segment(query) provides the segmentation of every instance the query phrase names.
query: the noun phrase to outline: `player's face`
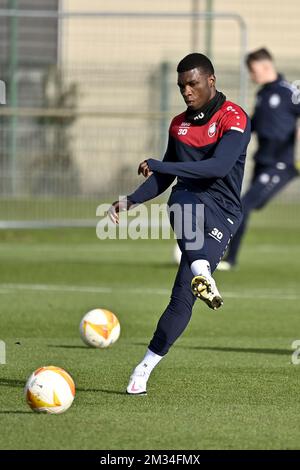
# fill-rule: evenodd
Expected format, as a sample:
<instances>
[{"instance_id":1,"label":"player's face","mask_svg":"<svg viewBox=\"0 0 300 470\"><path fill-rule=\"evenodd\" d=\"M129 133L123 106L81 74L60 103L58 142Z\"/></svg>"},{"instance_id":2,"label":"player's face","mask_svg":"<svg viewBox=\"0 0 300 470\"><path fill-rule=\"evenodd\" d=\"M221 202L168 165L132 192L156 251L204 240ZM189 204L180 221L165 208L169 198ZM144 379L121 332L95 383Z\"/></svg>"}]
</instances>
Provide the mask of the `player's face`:
<instances>
[{"instance_id":1,"label":"player's face","mask_svg":"<svg viewBox=\"0 0 300 470\"><path fill-rule=\"evenodd\" d=\"M249 70L250 77L253 82L259 85L262 85L268 82L269 75L270 71L270 62L268 61L262 60L260 61L253 61L250 63Z\"/></svg>"},{"instance_id":2,"label":"player's face","mask_svg":"<svg viewBox=\"0 0 300 470\"><path fill-rule=\"evenodd\" d=\"M215 94L215 75L209 75L203 72L198 68L196 68L185 72L178 73L178 85L183 98L189 109L196 110L200 108L208 102Z\"/></svg>"}]
</instances>

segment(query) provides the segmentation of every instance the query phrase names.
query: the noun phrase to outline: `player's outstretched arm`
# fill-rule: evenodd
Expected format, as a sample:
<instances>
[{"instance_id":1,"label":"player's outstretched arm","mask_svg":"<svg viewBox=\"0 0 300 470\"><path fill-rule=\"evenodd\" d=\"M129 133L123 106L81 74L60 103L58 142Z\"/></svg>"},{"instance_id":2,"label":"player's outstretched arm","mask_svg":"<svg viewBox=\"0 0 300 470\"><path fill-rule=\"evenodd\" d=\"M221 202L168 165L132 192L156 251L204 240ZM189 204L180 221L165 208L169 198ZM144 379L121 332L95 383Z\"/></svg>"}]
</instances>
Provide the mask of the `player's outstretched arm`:
<instances>
[{"instance_id":1,"label":"player's outstretched arm","mask_svg":"<svg viewBox=\"0 0 300 470\"><path fill-rule=\"evenodd\" d=\"M119 224L119 213L130 209L134 205L140 204L156 197L161 194L171 185L175 178L175 176L171 175L161 174L157 173L153 174L149 171L147 162L143 161L139 166L138 173L142 175L148 179L141 185L131 194L125 198L121 200L115 201L111 206L108 211L108 215L114 223Z\"/></svg>"},{"instance_id":2,"label":"player's outstretched arm","mask_svg":"<svg viewBox=\"0 0 300 470\"><path fill-rule=\"evenodd\" d=\"M172 183L177 176L167 174L153 173L149 167L147 161L142 161L138 167L138 174L142 174L147 180L139 186L136 190L121 201L115 201L108 210L108 215L113 222L117 224L119 223L119 212L129 210L134 205L140 204L149 200L153 199L164 192ZM173 140L169 136L169 140L166 152L163 160L164 162L169 161L175 156L175 152Z\"/></svg>"},{"instance_id":3,"label":"player's outstretched arm","mask_svg":"<svg viewBox=\"0 0 300 470\"><path fill-rule=\"evenodd\" d=\"M147 160L149 170L155 172L181 177L196 179L222 178L227 175L241 154L245 151L250 139L250 125L248 124L246 132L243 133L233 130L226 132L218 144L212 157L206 160L187 162L163 162L152 159Z\"/></svg>"},{"instance_id":4,"label":"player's outstretched arm","mask_svg":"<svg viewBox=\"0 0 300 470\"><path fill-rule=\"evenodd\" d=\"M134 205L140 204L147 201L152 199L163 193L171 184L174 180L176 176L170 175L164 175L156 173L150 176L143 184L139 186L135 192L125 198L121 200L115 201L110 207L108 211L108 216L114 223L119 224L119 213L130 209Z\"/></svg>"}]
</instances>

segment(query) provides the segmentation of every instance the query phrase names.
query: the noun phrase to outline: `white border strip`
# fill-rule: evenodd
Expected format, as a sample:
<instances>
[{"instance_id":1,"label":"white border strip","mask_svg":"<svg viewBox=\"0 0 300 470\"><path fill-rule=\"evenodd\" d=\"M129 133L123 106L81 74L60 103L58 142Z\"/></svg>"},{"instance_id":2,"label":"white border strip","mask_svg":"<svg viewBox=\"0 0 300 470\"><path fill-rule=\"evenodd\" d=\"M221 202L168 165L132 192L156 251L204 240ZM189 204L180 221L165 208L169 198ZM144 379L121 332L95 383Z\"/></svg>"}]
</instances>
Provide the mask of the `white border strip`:
<instances>
[{"instance_id":1,"label":"white border strip","mask_svg":"<svg viewBox=\"0 0 300 470\"><path fill-rule=\"evenodd\" d=\"M22 284L2 283L0 286L0 293L5 294L11 294L20 291L55 292L64 293L84 293L107 294L111 294L115 292L115 288L104 286L56 285L44 284ZM300 292L299 294L295 291L286 291L257 289L247 292L243 291L229 292L223 292L224 298L239 299L269 299L295 300L300 299ZM147 288L135 287L129 288L125 287L123 288L118 287L118 292L134 295L138 294L145 295L163 295L165 296L170 294L171 289L161 288Z\"/></svg>"},{"instance_id":2,"label":"white border strip","mask_svg":"<svg viewBox=\"0 0 300 470\"><path fill-rule=\"evenodd\" d=\"M232 126L233 127L230 127L231 130L235 130L240 132L243 133L244 133L244 130L240 128Z\"/></svg>"}]
</instances>

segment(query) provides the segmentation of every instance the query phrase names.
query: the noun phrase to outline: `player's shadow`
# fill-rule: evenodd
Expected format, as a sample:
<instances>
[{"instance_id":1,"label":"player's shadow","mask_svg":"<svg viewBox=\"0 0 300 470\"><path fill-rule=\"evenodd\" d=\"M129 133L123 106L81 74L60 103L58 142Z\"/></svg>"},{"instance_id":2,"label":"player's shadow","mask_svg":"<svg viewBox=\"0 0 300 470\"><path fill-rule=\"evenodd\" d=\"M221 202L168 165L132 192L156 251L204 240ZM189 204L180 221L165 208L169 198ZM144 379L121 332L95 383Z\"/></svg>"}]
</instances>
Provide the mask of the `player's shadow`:
<instances>
[{"instance_id":1,"label":"player's shadow","mask_svg":"<svg viewBox=\"0 0 300 470\"><path fill-rule=\"evenodd\" d=\"M22 380L5 378L0 378L0 388L1 386L16 387L20 387L20 386L24 387L26 382L27 381Z\"/></svg>"},{"instance_id":2,"label":"player's shadow","mask_svg":"<svg viewBox=\"0 0 300 470\"><path fill-rule=\"evenodd\" d=\"M88 388L82 388L78 387L77 386L76 391L81 392L98 393L102 393L116 395L126 395L125 392L124 392L117 390L102 389Z\"/></svg>"},{"instance_id":3,"label":"player's shadow","mask_svg":"<svg viewBox=\"0 0 300 470\"><path fill-rule=\"evenodd\" d=\"M16 379L2 378L0 378L0 387L3 386L22 388L25 386L25 381ZM0 410L0 415L2 414L6 415L7 414L32 414L32 411L28 410L29 411L17 410Z\"/></svg>"},{"instance_id":4,"label":"player's shadow","mask_svg":"<svg viewBox=\"0 0 300 470\"><path fill-rule=\"evenodd\" d=\"M293 351L291 350L286 349L260 348L251 348L229 347L221 347L199 346L188 346L178 345L175 347L186 349L203 350L223 352L229 352L246 353L263 354L286 355L291 355Z\"/></svg>"},{"instance_id":5,"label":"player's shadow","mask_svg":"<svg viewBox=\"0 0 300 470\"><path fill-rule=\"evenodd\" d=\"M229 347L223 347L201 346L194 346L182 345L178 344L180 345L175 345L175 348L188 349L208 351L227 352L247 353L262 354L286 355L291 355L293 351L288 349L284 349L262 348L251 348ZM148 346L148 343L144 342L138 342L132 343L136 346Z\"/></svg>"},{"instance_id":6,"label":"player's shadow","mask_svg":"<svg viewBox=\"0 0 300 470\"><path fill-rule=\"evenodd\" d=\"M101 393L119 395L125 395L125 392L123 392L119 390L112 390L106 389L86 388L76 387L76 391L81 392ZM25 386L25 381L19 380L18 379L0 378L0 387L2 386L15 387L19 388ZM1 410L0 414L16 413L26 413L28 412L26 411L5 411ZM27 411L30 413L31 413L31 411Z\"/></svg>"},{"instance_id":7,"label":"player's shadow","mask_svg":"<svg viewBox=\"0 0 300 470\"><path fill-rule=\"evenodd\" d=\"M47 347L51 348L55 348L72 349L84 349L89 350L88 346L80 345L54 345L48 344Z\"/></svg>"}]
</instances>

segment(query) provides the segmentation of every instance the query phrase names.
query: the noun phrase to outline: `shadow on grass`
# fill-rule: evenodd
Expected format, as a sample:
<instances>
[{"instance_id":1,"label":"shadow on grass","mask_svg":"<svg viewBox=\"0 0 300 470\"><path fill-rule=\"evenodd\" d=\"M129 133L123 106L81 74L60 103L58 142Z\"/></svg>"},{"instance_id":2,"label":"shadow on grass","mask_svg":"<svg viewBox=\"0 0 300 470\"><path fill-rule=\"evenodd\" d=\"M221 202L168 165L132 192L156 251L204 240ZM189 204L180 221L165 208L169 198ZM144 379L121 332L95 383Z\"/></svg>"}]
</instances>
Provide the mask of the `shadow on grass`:
<instances>
[{"instance_id":1,"label":"shadow on grass","mask_svg":"<svg viewBox=\"0 0 300 470\"><path fill-rule=\"evenodd\" d=\"M231 347L227 347L197 346L193 346L175 345L175 348L187 349L196 350L224 352L250 353L259 354L263 354L286 355L291 355L293 351L288 349L284 349L262 348L253 348ZM136 346L148 346L148 343L138 342L132 344Z\"/></svg>"},{"instance_id":2,"label":"shadow on grass","mask_svg":"<svg viewBox=\"0 0 300 470\"><path fill-rule=\"evenodd\" d=\"M76 387L76 391L81 392L101 393L119 395L126 395L125 392L118 390L101 389ZM0 387L2 386L15 387L22 387L22 389L25 385L25 381L18 380L16 379L0 378ZM9 413L9 411L0 411L0 415L2 412L2 414ZM17 413L17 411L11 411L11 413ZM20 413L28 413L24 411L24 412L20 411ZM30 410L29 413L31 413Z\"/></svg>"},{"instance_id":3,"label":"shadow on grass","mask_svg":"<svg viewBox=\"0 0 300 470\"><path fill-rule=\"evenodd\" d=\"M16 387L20 387L20 386L24 387L26 382L26 380L22 380L5 378L0 378L0 386Z\"/></svg>"},{"instance_id":4,"label":"shadow on grass","mask_svg":"<svg viewBox=\"0 0 300 470\"><path fill-rule=\"evenodd\" d=\"M77 386L76 391L81 392L100 393L110 394L115 395L126 395L126 393L118 390L99 389L90 388L92 389L86 388L82 388L78 387Z\"/></svg>"},{"instance_id":5,"label":"shadow on grass","mask_svg":"<svg viewBox=\"0 0 300 470\"><path fill-rule=\"evenodd\" d=\"M212 347L208 346L204 347L200 346L186 346L178 345L177 348L189 349L200 350L216 351L221 352L229 352L246 353L263 354L286 355L291 355L293 351L291 350L278 349L266 348L249 348L227 347Z\"/></svg>"},{"instance_id":6,"label":"shadow on grass","mask_svg":"<svg viewBox=\"0 0 300 470\"><path fill-rule=\"evenodd\" d=\"M16 411L12 410L2 410L0 411L0 415L3 414L33 414L33 412L29 410L28 411L14 410Z\"/></svg>"},{"instance_id":7,"label":"shadow on grass","mask_svg":"<svg viewBox=\"0 0 300 470\"><path fill-rule=\"evenodd\" d=\"M52 348L56 348L73 349L84 349L89 350L91 349L87 346L81 345L52 345L48 344L47 347Z\"/></svg>"}]
</instances>

